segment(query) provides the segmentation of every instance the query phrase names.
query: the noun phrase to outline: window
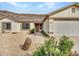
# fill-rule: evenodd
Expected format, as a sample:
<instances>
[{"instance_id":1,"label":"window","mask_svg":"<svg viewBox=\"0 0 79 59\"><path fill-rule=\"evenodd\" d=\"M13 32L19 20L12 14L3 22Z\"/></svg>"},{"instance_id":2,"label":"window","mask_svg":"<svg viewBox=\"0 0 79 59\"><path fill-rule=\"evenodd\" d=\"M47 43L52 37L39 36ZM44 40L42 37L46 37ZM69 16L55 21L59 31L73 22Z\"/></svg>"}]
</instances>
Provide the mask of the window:
<instances>
[{"instance_id":1,"label":"window","mask_svg":"<svg viewBox=\"0 0 79 59\"><path fill-rule=\"evenodd\" d=\"M11 23L9 22L5 23L7 22L3 22L2 25L3 29L11 29Z\"/></svg>"},{"instance_id":2,"label":"window","mask_svg":"<svg viewBox=\"0 0 79 59\"><path fill-rule=\"evenodd\" d=\"M22 29L29 29L29 24L27 23L22 23Z\"/></svg>"},{"instance_id":3,"label":"window","mask_svg":"<svg viewBox=\"0 0 79 59\"><path fill-rule=\"evenodd\" d=\"M72 8L72 13L75 13L75 8Z\"/></svg>"}]
</instances>

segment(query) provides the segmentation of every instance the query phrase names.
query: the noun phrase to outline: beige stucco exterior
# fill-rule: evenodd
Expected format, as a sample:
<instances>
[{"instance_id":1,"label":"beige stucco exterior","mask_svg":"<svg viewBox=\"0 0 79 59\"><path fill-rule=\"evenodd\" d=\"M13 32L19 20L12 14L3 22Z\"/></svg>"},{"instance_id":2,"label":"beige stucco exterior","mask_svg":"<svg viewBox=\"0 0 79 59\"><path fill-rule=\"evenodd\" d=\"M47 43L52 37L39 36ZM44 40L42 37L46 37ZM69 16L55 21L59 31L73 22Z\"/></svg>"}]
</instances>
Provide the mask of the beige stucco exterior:
<instances>
[{"instance_id":1,"label":"beige stucco exterior","mask_svg":"<svg viewBox=\"0 0 79 59\"><path fill-rule=\"evenodd\" d=\"M8 18L1 19L0 22L0 32L2 32L2 28L1 23L4 22L10 22L11 24L11 30L8 32L14 32L29 31L31 29L36 29L36 25L34 24L38 23L39 24L43 22L42 29L42 30L48 34L49 36L56 35L60 35L61 33L64 34L68 34L69 32L69 35L75 35L73 34L78 35L78 31L79 27L78 24L79 26L79 11L78 7L74 6L70 6L72 7L64 8L63 8L56 12L55 10L55 13L49 14L45 16L47 17L40 15L42 16L37 17L39 16L30 15L29 17L20 16L23 17L25 17L20 19L20 18L16 19L18 20L17 22L15 17L14 20L15 18L15 21ZM30 26L29 29L25 30L27 29L23 30L22 27L22 23L24 22L25 23L29 23ZM75 8L75 12L73 14L72 9L73 8ZM64 30L69 27L71 29L68 30ZM77 28L75 29L73 28ZM72 31L75 30L74 31L74 32ZM70 33L72 32L74 33ZM30 17L31 16L33 17Z\"/></svg>"},{"instance_id":2,"label":"beige stucco exterior","mask_svg":"<svg viewBox=\"0 0 79 59\"><path fill-rule=\"evenodd\" d=\"M54 32L54 20L50 18L49 19L49 36L52 36Z\"/></svg>"},{"instance_id":3,"label":"beige stucco exterior","mask_svg":"<svg viewBox=\"0 0 79 59\"><path fill-rule=\"evenodd\" d=\"M1 27L2 22L10 22L11 24L11 30L8 31L7 29L5 32L17 32L21 30L21 23L18 23L7 18L0 20L0 32L4 31L2 29L2 25Z\"/></svg>"},{"instance_id":4,"label":"beige stucco exterior","mask_svg":"<svg viewBox=\"0 0 79 59\"><path fill-rule=\"evenodd\" d=\"M48 35L49 29L49 20L48 19L44 21L43 26L43 31L47 33Z\"/></svg>"},{"instance_id":5,"label":"beige stucco exterior","mask_svg":"<svg viewBox=\"0 0 79 59\"><path fill-rule=\"evenodd\" d=\"M44 22L43 27L43 31L45 32L50 36L52 36L55 30L54 29L54 19L50 18L49 18Z\"/></svg>"},{"instance_id":6,"label":"beige stucco exterior","mask_svg":"<svg viewBox=\"0 0 79 59\"><path fill-rule=\"evenodd\" d=\"M53 15L48 16L50 17L79 17L79 9L75 7L71 6L73 7L68 8L57 13ZM72 13L72 8L76 8L76 9L75 13Z\"/></svg>"},{"instance_id":7,"label":"beige stucco exterior","mask_svg":"<svg viewBox=\"0 0 79 59\"><path fill-rule=\"evenodd\" d=\"M33 29L35 29L35 25L32 21L30 24L30 30Z\"/></svg>"},{"instance_id":8,"label":"beige stucco exterior","mask_svg":"<svg viewBox=\"0 0 79 59\"><path fill-rule=\"evenodd\" d=\"M22 30L22 23L20 22L16 22L10 19L6 18L1 20L0 21L0 32L4 31L2 29L1 23L2 24L4 22L10 22L11 24L11 30L5 30L5 32L18 32L25 31L29 31L31 29L35 29L35 24L32 22L29 23L30 27L28 30Z\"/></svg>"},{"instance_id":9,"label":"beige stucco exterior","mask_svg":"<svg viewBox=\"0 0 79 59\"><path fill-rule=\"evenodd\" d=\"M43 26L45 33L46 31L49 35L50 36L54 36L52 35L57 36L67 35L70 36L78 36L79 34L79 19L78 21L79 17L79 9L77 9L77 7L72 6L72 7L65 9L63 9L63 10L53 14L49 15L48 19L46 19L45 23L44 21L44 26ZM72 8L75 8L75 13L72 13ZM67 17L67 21L66 19ZM77 21L76 19L77 17ZM59 18L60 18L60 19L59 20ZM62 19L62 20L61 21L61 19ZM47 27L47 25L48 25L48 26Z\"/></svg>"}]
</instances>

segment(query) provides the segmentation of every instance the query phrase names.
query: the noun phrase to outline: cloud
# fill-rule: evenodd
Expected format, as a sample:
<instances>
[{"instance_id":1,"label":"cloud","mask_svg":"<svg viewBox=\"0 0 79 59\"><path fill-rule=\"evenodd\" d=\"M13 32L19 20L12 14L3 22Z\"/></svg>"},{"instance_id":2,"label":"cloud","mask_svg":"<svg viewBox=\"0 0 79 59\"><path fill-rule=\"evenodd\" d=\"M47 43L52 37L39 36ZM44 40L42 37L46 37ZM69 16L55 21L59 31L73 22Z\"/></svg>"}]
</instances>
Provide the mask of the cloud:
<instances>
[{"instance_id":1,"label":"cloud","mask_svg":"<svg viewBox=\"0 0 79 59\"><path fill-rule=\"evenodd\" d=\"M27 4L25 4L17 2L7 2L7 3L16 7L21 7L19 8L23 7L27 7Z\"/></svg>"},{"instance_id":2,"label":"cloud","mask_svg":"<svg viewBox=\"0 0 79 59\"><path fill-rule=\"evenodd\" d=\"M43 4L39 4L38 7L41 8L43 7Z\"/></svg>"},{"instance_id":3,"label":"cloud","mask_svg":"<svg viewBox=\"0 0 79 59\"><path fill-rule=\"evenodd\" d=\"M55 4L55 2L46 2L44 3L48 8L52 8Z\"/></svg>"},{"instance_id":4,"label":"cloud","mask_svg":"<svg viewBox=\"0 0 79 59\"><path fill-rule=\"evenodd\" d=\"M27 7L27 4L21 4L22 7Z\"/></svg>"},{"instance_id":5,"label":"cloud","mask_svg":"<svg viewBox=\"0 0 79 59\"><path fill-rule=\"evenodd\" d=\"M14 6L18 6L17 2L6 2Z\"/></svg>"},{"instance_id":6,"label":"cloud","mask_svg":"<svg viewBox=\"0 0 79 59\"><path fill-rule=\"evenodd\" d=\"M45 2L43 3L38 5L38 8L45 8L46 6L46 9L52 8L55 4L55 2Z\"/></svg>"}]
</instances>

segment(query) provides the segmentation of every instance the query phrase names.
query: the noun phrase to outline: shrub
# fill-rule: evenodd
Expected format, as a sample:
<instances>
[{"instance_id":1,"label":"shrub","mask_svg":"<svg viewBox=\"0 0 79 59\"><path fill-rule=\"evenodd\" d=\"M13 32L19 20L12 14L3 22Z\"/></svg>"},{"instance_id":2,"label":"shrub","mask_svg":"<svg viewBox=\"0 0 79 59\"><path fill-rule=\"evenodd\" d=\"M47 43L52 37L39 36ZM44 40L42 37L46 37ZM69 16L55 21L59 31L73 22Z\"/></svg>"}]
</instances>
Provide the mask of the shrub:
<instances>
[{"instance_id":1,"label":"shrub","mask_svg":"<svg viewBox=\"0 0 79 59\"><path fill-rule=\"evenodd\" d=\"M55 38L55 37L50 38L47 40L45 42L42 46L37 49L38 50L34 52L33 55L36 56L69 56L71 51L71 48L72 50L74 43L73 45L73 41L71 41L68 37L64 36L60 38L58 43Z\"/></svg>"},{"instance_id":2,"label":"shrub","mask_svg":"<svg viewBox=\"0 0 79 59\"><path fill-rule=\"evenodd\" d=\"M37 51L36 50L33 54L33 56L46 56L47 55L47 51L45 51L45 46L42 46L38 48Z\"/></svg>"},{"instance_id":3,"label":"shrub","mask_svg":"<svg viewBox=\"0 0 79 59\"><path fill-rule=\"evenodd\" d=\"M52 38L50 38L44 42L46 43L42 44L44 45L42 46L41 47L37 49L38 50L34 52L33 55L42 56L48 56L55 55L59 55L59 49L57 47L57 42L54 37ZM40 53L41 53L41 54L40 55Z\"/></svg>"},{"instance_id":4,"label":"shrub","mask_svg":"<svg viewBox=\"0 0 79 59\"><path fill-rule=\"evenodd\" d=\"M64 55L69 55L70 51L71 53L71 48L72 50L74 43L73 45L73 41L71 41L68 37L64 36L60 38L59 44L58 48L59 47L61 53L59 54Z\"/></svg>"},{"instance_id":5,"label":"shrub","mask_svg":"<svg viewBox=\"0 0 79 59\"><path fill-rule=\"evenodd\" d=\"M35 29L31 29L30 32L30 33L34 33L35 31Z\"/></svg>"}]
</instances>

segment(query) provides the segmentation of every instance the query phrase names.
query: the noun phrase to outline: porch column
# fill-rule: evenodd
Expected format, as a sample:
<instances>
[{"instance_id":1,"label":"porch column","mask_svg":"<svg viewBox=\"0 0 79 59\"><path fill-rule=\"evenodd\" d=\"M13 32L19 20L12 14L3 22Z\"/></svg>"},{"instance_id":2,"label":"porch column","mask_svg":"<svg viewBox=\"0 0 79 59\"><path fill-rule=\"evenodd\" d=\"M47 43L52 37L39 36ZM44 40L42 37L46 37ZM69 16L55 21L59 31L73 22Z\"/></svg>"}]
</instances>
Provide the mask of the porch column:
<instances>
[{"instance_id":1,"label":"porch column","mask_svg":"<svg viewBox=\"0 0 79 59\"><path fill-rule=\"evenodd\" d=\"M35 29L35 24L34 23L30 23L30 29Z\"/></svg>"},{"instance_id":2,"label":"porch column","mask_svg":"<svg viewBox=\"0 0 79 59\"><path fill-rule=\"evenodd\" d=\"M49 36L53 36L54 32L54 20L53 19L49 19Z\"/></svg>"}]
</instances>

